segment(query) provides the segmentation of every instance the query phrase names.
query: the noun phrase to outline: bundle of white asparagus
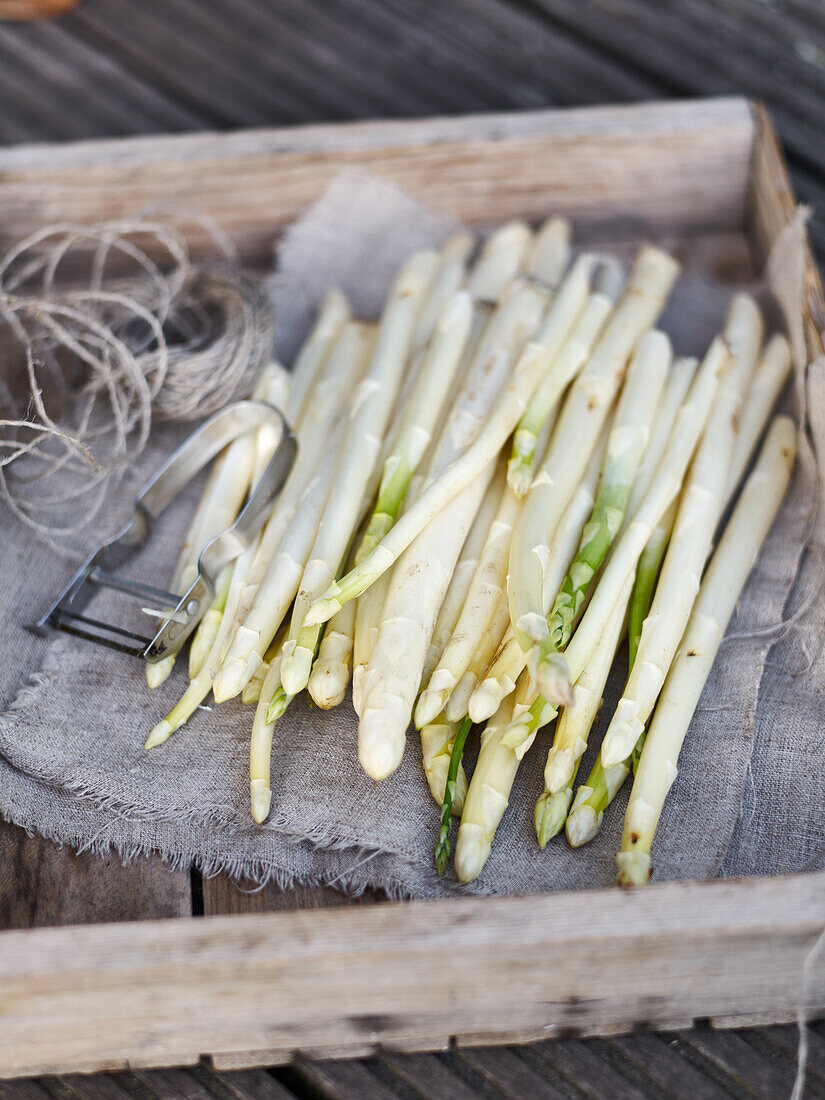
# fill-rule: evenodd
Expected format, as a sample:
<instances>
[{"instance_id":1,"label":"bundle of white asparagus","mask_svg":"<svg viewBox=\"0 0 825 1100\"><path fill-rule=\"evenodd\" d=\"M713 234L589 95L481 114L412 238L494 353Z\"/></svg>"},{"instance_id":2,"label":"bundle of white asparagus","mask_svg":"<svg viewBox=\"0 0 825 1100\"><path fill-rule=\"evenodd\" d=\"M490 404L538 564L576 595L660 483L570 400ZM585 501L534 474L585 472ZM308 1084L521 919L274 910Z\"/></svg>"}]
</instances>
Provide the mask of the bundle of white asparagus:
<instances>
[{"instance_id":1,"label":"bundle of white asparagus","mask_svg":"<svg viewBox=\"0 0 825 1100\"><path fill-rule=\"evenodd\" d=\"M488 856L521 760L544 728L555 724L533 816L540 847L563 830L574 848L595 836L606 808L633 775L618 868L621 884L648 881L652 841L688 727L742 588L787 489L795 454L795 427L786 416L770 417L790 371L790 350L783 335L763 341L763 318L749 295L732 298L722 331L699 360L673 357L669 339L655 327L677 277L678 264L658 247L642 247L628 272L609 257L584 252L572 260L568 222L554 217L535 232L517 222L493 232L472 264L473 238L459 233L439 250L413 254L394 280L377 325L354 319L342 293L330 293L290 373L273 363L253 395L283 407L300 443L297 461L258 538L220 577L214 602L190 644L188 686L177 706L149 734L147 749L161 744L212 695L216 704L237 696L256 706L251 731L250 782L252 816L262 823L271 809L270 761L277 722L301 691L324 709L343 703L351 681L361 765L373 780L386 779L399 765L412 721L420 732L424 776L441 813L435 854L439 874L449 858L451 816L460 816L454 867L464 883L477 877ZM218 460L188 533L171 585L183 588L192 581L201 547L233 520L278 442L269 428L234 442ZM575 784L615 662L628 667L625 685L586 781ZM477 761L469 782L462 765L465 742L483 722ZM150 687L169 676L170 662L149 667Z\"/></svg>"}]
</instances>

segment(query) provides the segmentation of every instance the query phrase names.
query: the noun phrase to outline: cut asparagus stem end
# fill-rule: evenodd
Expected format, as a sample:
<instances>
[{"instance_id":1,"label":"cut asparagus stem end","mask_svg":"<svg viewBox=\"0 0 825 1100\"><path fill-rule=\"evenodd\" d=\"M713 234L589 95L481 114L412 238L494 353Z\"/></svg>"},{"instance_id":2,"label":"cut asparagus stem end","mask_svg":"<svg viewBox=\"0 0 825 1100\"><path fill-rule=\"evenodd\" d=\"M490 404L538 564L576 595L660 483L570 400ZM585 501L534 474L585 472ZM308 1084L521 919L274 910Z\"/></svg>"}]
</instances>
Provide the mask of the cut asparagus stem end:
<instances>
[{"instance_id":1,"label":"cut asparagus stem end","mask_svg":"<svg viewBox=\"0 0 825 1100\"><path fill-rule=\"evenodd\" d=\"M175 656L171 655L157 662L146 664L146 674L147 684L150 689L155 689L168 679L175 662Z\"/></svg>"},{"instance_id":2,"label":"cut asparagus stem end","mask_svg":"<svg viewBox=\"0 0 825 1100\"><path fill-rule=\"evenodd\" d=\"M566 659L560 653L553 653L549 655L540 655L536 667L535 678L539 693L543 696L546 701L557 705L570 706L574 703L574 694Z\"/></svg>"},{"instance_id":3,"label":"cut asparagus stem end","mask_svg":"<svg viewBox=\"0 0 825 1100\"><path fill-rule=\"evenodd\" d=\"M256 823L263 824L268 816L270 809L272 793L270 789L263 780L252 780L250 784L251 809L252 816Z\"/></svg>"},{"instance_id":4,"label":"cut asparagus stem end","mask_svg":"<svg viewBox=\"0 0 825 1100\"><path fill-rule=\"evenodd\" d=\"M158 746L166 741L174 731L175 727L168 719L164 719L156 725L149 735L144 745L144 749L148 750Z\"/></svg>"},{"instance_id":5,"label":"cut asparagus stem end","mask_svg":"<svg viewBox=\"0 0 825 1100\"><path fill-rule=\"evenodd\" d=\"M590 805L582 804L574 809L567 818L565 826L566 838L571 847L578 848L593 839L597 834L601 825L602 813L597 813Z\"/></svg>"},{"instance_id":6,"label":"cut asparagus stem end","mask_svg":"<svg viewBox=\"0 0 825 1100\"><path fill-rule=\"evenodd\" d=\"M535 827L537 838L540 848L544 849L549 840L556 836L561 830L565 824L572 795L571 789L567 789L553 793L546 791L541 795L536 804L534 818Z\"/></svg>"},{"instance_id":7,"label":"cut asparagus stem end","mask_svg":"<svg viewBox=\"0 0 825 1100\"><path fill-rule=\"evenodd\" d=\"M457 840L455 858L455 868L457 876L461 882L468 883L472 881L479 875L491 852L491 842L485 833L481 825L465 822L460 826Z\"/></svg>"},{"instance_id":8,"label":"cut asparagus stem end","mask_svg":"<svg viewBox=\"0 0 825 1100\"><path fill-rule=\"evenodd\" d=\"M309 627L322 625L334 616L343 607L343 602L337 598L334 585L323 596L311 605L304 619L304 626Z\"/></svg>"},{"instance_id":9,"label":"cut asparagus stem end","mask_svg":"<svg viewBox=\"0 0 825 1100\"><path fill-rule=\"evenodd\" d=\"M651 875L651 863L649 853L632 849L631 851L621 851L616 855L617 871L617 884L621 886L642 886L647 884Z\"/></svg>"}]
</instances>

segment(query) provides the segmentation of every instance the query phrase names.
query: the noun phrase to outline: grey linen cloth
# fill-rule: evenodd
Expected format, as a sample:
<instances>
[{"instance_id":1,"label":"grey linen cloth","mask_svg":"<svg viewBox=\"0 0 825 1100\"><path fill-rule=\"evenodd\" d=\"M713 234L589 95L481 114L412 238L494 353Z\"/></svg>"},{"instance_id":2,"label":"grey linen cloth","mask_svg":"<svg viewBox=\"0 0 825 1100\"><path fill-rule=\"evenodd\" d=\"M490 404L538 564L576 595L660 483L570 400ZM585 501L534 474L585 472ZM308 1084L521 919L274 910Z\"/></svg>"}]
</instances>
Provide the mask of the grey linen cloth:
<instances>
[{"instance_id":1,"label":"grey linen cloth","mask_svg":"<svg viewBox=\"0 0 825 1100\"><path fill-rule=\"evenodd\" d=\"M14 823L79 848L118 851L125 859L156 851L175 865L195 864L207 874L223 871L254 881L329 883L354 893L377 887L394 896L436 897L460 892L501 893L598 886L612 883L627 791L619 795L594 842L574 853L560 837L540 852L531 824L548 745L546 731L523 761L488 864L473 887L460 887L451 872L439 881L432 866L438 814L424 783L417 735L411 732L401 767L377 786L358 767L356 718L348 703L326 714L297 700L277 725L272 756L272 814L262 828L249 815L248 760L252 711L235 701L198 713L161 748L146 753L141 746L150 728L172 707L186 685L183 660L165 685L150 694L140 662L61 634L44 641L23 631L67 581L72 568L4 513L0 518L0 669L0 812ZM806 366L801 338L802 220L787 231L768 274L792 335L797 359L795 408L806 409L811 434L804 436L793 487L748 583L691 727L681 759L679 778L665 808L653 856L656 879L793 871L818 864L825 844L825 792L822 777L825 606L821 600L823 528L818 508L825 432L825 361ZM376 315L390 277L413 247L438 244L452 228L446 221L378 181L344 177L284 235L274 285L280 354L289 362L325 290L341 285L362 315ZM731 292L750 280L746 271L724 282L712 273L727 266L712 262L726 242L672 242L686 267L662 324L680 353L699 353L722 323ZM155 578L172 564L196 494L193 488L164 519L133 573ZM110 508L102 535L127 513L129 495L181 436L165 425ZM623 684L619 661L609 686L602 726ZM594 756L591 748L581 768L585 776Z\"/></svg>"}]
</instances>

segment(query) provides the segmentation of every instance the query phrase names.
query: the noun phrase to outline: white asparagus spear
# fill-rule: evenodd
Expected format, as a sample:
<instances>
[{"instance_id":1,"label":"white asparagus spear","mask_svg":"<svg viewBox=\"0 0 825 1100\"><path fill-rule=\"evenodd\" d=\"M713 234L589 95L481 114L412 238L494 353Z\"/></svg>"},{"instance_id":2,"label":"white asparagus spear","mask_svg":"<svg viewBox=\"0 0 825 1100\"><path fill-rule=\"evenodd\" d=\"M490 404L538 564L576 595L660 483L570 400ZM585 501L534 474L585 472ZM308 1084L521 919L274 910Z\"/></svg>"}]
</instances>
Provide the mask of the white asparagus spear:
<instances>
[{"instance_id":1,"label":"white asparagus spear","mask_svg":"<svg viewBox=\"0 0 825 1100\"><path fill-rule=\"evenodd\" d=\"M733 299L726 322L725 337L732 353L732 367L722 379L711 414L680 499L676 519L650 611L644 623L634 664L621 698L604 737L600 756L605 767L621 763L632 752L649 718L690 615L724 501L738 422L761 342L762 326L759 310L750 297L740 294Z\"/></svg>"},{"instance_id":2,"label":"white asparagus spear","mask_svg":"<svg viewBox=\"0 0 825 1100\"><path fill-rule=\"evenodd\" d=\"M258 544L256 540L234 562L224 613L209 655L195 678L191 680L180 700L165 718L152 729L144 745L146 749L157 747L190 718L210 693L225 645L231 630L241 592L252 563Z\"/></svg>"},{"instance_id":3,"label":"white asparagus spear","mask_svg":"<svg viewBox=\"0 0 825 1100\"><path fill-rule=\"evenodd\" d=\"M170 586L170 592L184 594L197 579L199 558L205 546L234 522L249 490L257 481L262 471L261 458L266 456L267 463L278 443L279 433L275 428L267 427L243 435L228 446L215 462L186 536ZM251 395L253 400L268 402L281 410L285 407L289 392L290 375L279 363L273 363L264 369ZM170 675L176 659L174 655L145 666L149 689L157 688ZM217 592L213 604L197 629L190 648L190 676L193 663L193 646L196 664L204 643L197 643L202 630L209 631L211 624L205 621L221 614L215 607L222 602Z\"/></svg>"},{"instance_id":4,"label":"white asparagus spear","mask_svg":"<svg viewBox=\"0 0 825 1100\"><path fill-rule=\"evenodd\" d=\"M707 422L720 381L729 364L730 354L721 338L716 338L706 354L677 417L659 468L635 515L617 540L588 606L573 635L564 655L558 655L558 673L561 682L558 695L550 695L549 702L567 695L570 686L584 670L629 575L634 573L640 556L655 527L679 492L689 463Z\"/></svg>"},{"instance_id":5,"label":"white asparagus spear","mask_svg":"<svg viewBox=\"0 0 825 1100\"><path fill-rule=\"evenodd\" d=\"M485 634L489 629L502 595L506 590L506 580L511 532L521 507L520 501L510 489L505 487L460 615L452 635L425 689L420 695L415 708L415 724L419 728L430 723L444 708L454 689L468 667Z\"/></svg>"},{"instance_id":6,"label":"white asparagus spear","mask_svg":"<svg viewBox=\"0 0 825 1100\"><path fill-rule=\"evenodd\" d=\"M594 449L583 477L553 534L548 551L548 559L545 574L547 592L544 605L545 609L560 585L577 549L584 525L592 511L608 433L603 429L600 440ZM467 710L474 723L486 721L496 713L505 697L512 692L527 662L527 653L521 648L511 628L506 634L490 668L471 696Z\"/></svg>"},{"instance_id":7,"label":"white asparagus spear","mask_svg":"<svg viewBox=\"0 0 825 1100\"><path fill-rule=\"evenodd\" d=\"M244 690L241 697L242 702L246 705L256 705L259 699L263 685L273 660L277 658L280 662L280 647L277 637L269 648L261 665Z\"/></svg>"},{"instance_id":8,"label":"white asparagus spear","mask_svg":"<svg viewBox=\"0 0 825 1100\"><path fill-rule=\"evenodd\" d=\"M196 630L190 643L188 669L190 680L195 678L203 667L210 653L222 621L233 573L233 565L231 564L223 568L218 576L216 583L215 597Z\"/></svg>"},{"instance_id":9,"label":"white asparagus spear","mask_svg":"<svg viewBox=\"0 0 825 1100\"><path fill-rule=\"evenodd\" d=\"M411 344L411 356L413 360L423 352L432 337L441 314L446 304L461 287L466 279L466 263L473 249L475 242L472 234L461 232L450 237L439 252L439 266L419 311Z\"/></svg>"},{"instance_id":10,"label":"white asparagus spear","mask_svg":"<svg viewBox=\"0 0 825 1100\"><path fill-rule=\"evenodd\" d=\"M484 244L468 278L468 289L475 302L499 303L505 290L518 273L523 269L527 253L532 240L532 234L528 226L522 222L515 221L506 224L494 232Z\"/></svg>"},{"instance_id":11,"label":"white asparagus spear","mask_svg":"<svg viewBox=\"0 0 825 1100\"><path fill-rule=\"evenodd\" d=\"M346 422L345 410L360 382L374 342L374 326L348 321L343 327L323 369L322 377L298 429L299 452L294 469L262 533L260 546L240 599L237 625L215 682L215 700L222 701L236 696L254 674L294 597L307 559L303 541L295 542L295 532L287 538L287 532L294 521L304 534L318 495L311 489L320 472L328 480L337 472L330 464L330 455L337 455ZM316 535L319 516L314 516L312 538ZM303 510L303 518L295 519Z\"/></svg>"},{"instance_id":12,"label":"white asparagus spear","mask_svg":"<svg viewBox=\"0 0 825 1100\"><path fill-rule=\"evenodd\" d=\"M345 698L351 670L355 621L355 607L353 602L343 608L329 623L320 644L318 656L313 666L308 685L309 695L321 709L330 709L340 704Z\"/></svg>"},{"instance_id":13,"label":"white asparagus spear","mask_svg":"<svg viewBox=\"0 0 825 1100\"><path fill-rule=\"evenodd\" d=\"M507 698L481 734L481 745L477 762L466 795L455 849L455 870L460 881L467 883L475 879L481 871L490 853L495 832L507 807L510 793L520 762L515 752L502 744L502 738L512 718L513 702Z\"/></svg>"},{"instance_id":14,"label":"white asparagus spear","mask_svg":"<svg viewBox=\"0 0 825 1100\"><path fill-rule=\"evenodd\" d=\"M554 413L566 387L588 359L621 291L621 275L616 267L606 267L607 277L602 277L601 269L595 280L597 289L591 294L552 370L548 372L535 391L514 433L511 458L508 465L508 484L519 499L525 496L532 483L537 463L543 454L542 435L545 426Z\"/></svg>"},{"instance_id":15,"label":"white asparagus spear","mask_svg":"<svg viewBox=\"0 0 825 1100\"><path fill-rule=\"evenodd\" d=\"M494 612L493 616L467 666L445 704L444 713L448 721L459 722L468 714L469 700L480 679L486 672L502 641L509 626L509 606L506 599L506 591L504 591Z\"/></svg>"},{"instance_id":16,"label":"white asparagus spear","mask_svg":"<svg viewBox=\"0 0 825 1100\"><path fill-rule=\"evenodd\" d=\"M753 471L749 477L705 575L678 653L670 669L643 748L626 813L621 849L617 857L618 881L621 885L643 885L650 877L650 851L666 796L676 777L680 751L728 623L760 549L772 525L789 484L796 452L796 428L789 418L781 416L774 419Z\"/></svg>"},{"instance_id":17,"label":"white asparagus spear","mask_svg":"<svg viewBox=\"0 0 825 1100\"><path fill-rule=\"evenodd\" d=\"M446 783L453 743L460 723L450 723L440 716L433 722L420 729L423 765L429 789L436 803L440 806L444 799ZM468 784L463 766L459 764L455 793L452 804L452 813L456 816L461 815Z\"/></svg>"},{"instance_id":18,"label":"white asparagus spear","mask_svg":"<svg viewBox=\"0 0 825 1100\"><path fill-rule=\"evenodd\" d=\"M754 372L740 420L733 452L722 511L724 512L740 483L753 451L770 413L783 389L791 371L791 351L787 340L782 334L776 334L766 343Z\"/></svg>"},{"instance_id":19,"label":"white asparagus spear","mask_svg":"<svg viewBox=\"0 0 825 1100\"><path fill-rule=\"evenodd\" d=\"M281 658L279 653L271 663L263 684L254 716L250 746L250 790L251 810L253 818L259 824L263 823L268 815L271 803L270 773L272 745L275 721L268 721L268 712L275 693L281 687L280 676L280 666Z\"/></svg>"},{"instance_id":20,"label":"white asparagus spear","mask_svg":"<svg viewBox=\"0 0 825 1100\"><path fill-rule=\"evenodd\" d=\"M428 682L445 648L451 638L463 606L503 492L504 485L500 479L493 478L488 488L464 543L437 616L432 638L429 644L422 675L422 682ZM373 585L360 599L364 598L377 586Z\"/></svg>"},{"instance_id":21,"label":"white asparagus spear","mask_svg":"<svg viewBox=\"0 0 825 1100\"><path fill-rule=\"evenodd\" d=\"M571 782L578 764L587 747L589 734L599 708L604 690L621 638L632 588L632 577L629 577L603 633L585 669L575 683L573 704L563 709L556 725L553 745L549 750L544 774L546 795L552 795L562 790Z\"/></svg>"},{"instance_id":22,"label":"white asparagus spear","mask_svg":"<svg viewBox=\"0 0 825 1100\"><path fill-rule=\"evenodd\" d=\"M437 615L462 546L493 473L495 462L491 461L454 500L450 510L439 512L400 558L394 571L384 608L382 625L365 676L359 735L359 758L366 773L377 780L393 772L402 758L405 737ZM457 398L433 458L432 471L435 476L469 449L484 416L490 411L519 351L538 326L548 296L536 287L525 283L507 296L490 321L461 394ZM414 513L422 498L422 493L406 515ZM405 521L403 515L388 537Z\"/></svg>"},{"instance_id":23,"label":"white asparagus spear","mask_svg":"<svg viewBox=\"0 0 825 1100\"><path fill-rule=\"evenodd\" d=\"M281 669L282 684L288 694L294 695L306 687L320 633L319 624L307 620L307 611L334 580L351 538L368 484L379 459L382 437L387 427L401 382L418 309L437 268L438 260L436 253L424 251L416 254L405 264L395 281L382 317L371 362L355 400L341 455L341 465L295 599L289 637L284 647Z\"/></svg>"},{"instance_id":24,"label":"white asparagus spear","mask_svg":"<svg viewBox=\"0 0 825 1100\"><path fill-rule=\"evenodd\" d=\"M302 501L283 535L245 621L237 627L212 685L217 703L234 696L239 683L246 684L257 669L295 597L337 476L344 427L341 423L328 442L329 450L315 477L307 487ZM238 670L243 660L243 672Z\"/></svg>"},{"instance_id":25,"label":"white asparagus spear","mask_svg":"<svg viewBox=\"0 0 825 1100\"><path fill-rule=\"evenodd\" d=\"M294 430L305 414L308 403L313 400L313 392L323 374L325 364L342 331L344 325L350 318L350 309L345 297L339 290L331 290L323 302L310 332L298 354L293 365L289 401L285 408L288 421Z\"/></svg>"},{"instance_id":26,"label":"white asparagus spear","mask_svg":"<svg viewBox=\"0 0 825 1100\"><path fill-rule=\"evenodd\" d=\"M607 324L587 365L577 377L566 400L553 434L547 455L529 493L512 541L508 592L515 635L523 649L528 650L533 641L528 630L532 622L544 622L542 594L545 583L544 572L550 538L565 508L575 492L622 380L627 361L638 339L655 321L663 306L678 272L677 262L659 249L645 246L637 255L625 292Z\"/></svg>"},{"instance_id":27,"label":"white asparagus spear","mask_svg":"<svg viewBox=\"0 0 825 1100\"><path fill-rule=\"evenodd\" d=\"M595 576L623 524L636 472L649 439L672 356L670 341L663 333L652 329L638 343L626 375L610 430L593 511L584 529L577 553L544 622L530 625L530 631L536 642L529 654L528 665L540 691L544 689L544 668L566 645Z\"/></svg>"},{"instance_id":28,"label":"white asparagus spear","mask_svg":"<svg viewBox=\"0 0 825 1100\"><path fill-rule=\"evenodd\" d=\"M308 622L325 622L345 601L359 595L395 562L416 536L467 486L486 468L506 442L540 380L552 368L586 301L594 260L592 256L581 256L561 286L540 329L524 349L503 348L499 354L512 356L514 350L521 351L506 383L487 419L473 441L455 461L424 489L415 504L394 526L368 556L345 577L331 585L310 611ZM510 300L520 300L528 288L515 289L500 309L505 310Z\"/></svg>"}]
</instances>

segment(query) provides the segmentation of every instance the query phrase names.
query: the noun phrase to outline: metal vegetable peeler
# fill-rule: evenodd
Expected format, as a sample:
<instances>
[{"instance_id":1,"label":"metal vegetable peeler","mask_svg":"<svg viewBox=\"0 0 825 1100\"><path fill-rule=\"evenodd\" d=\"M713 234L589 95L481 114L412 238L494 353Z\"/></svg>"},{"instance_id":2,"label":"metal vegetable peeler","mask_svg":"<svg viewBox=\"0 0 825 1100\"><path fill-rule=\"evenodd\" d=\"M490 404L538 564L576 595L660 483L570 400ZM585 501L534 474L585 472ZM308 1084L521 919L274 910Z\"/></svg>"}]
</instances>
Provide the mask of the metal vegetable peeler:
<instances>
[{"instance_id":1,"label":"metal vegetable peeler","mask_svg":"<svg viewBox=\"0 0 825 1100\"><path fill-rule=\"evenodd\" d=\"M271 405L246 399L228 406L201 425L166 461L139 493L133 517L121 531L101 545L85 562L47 613L28 629L42 635L55 628L155 663L178 652L211 604L219 571L242 553L263 525L270 504L281 490L289 474L297 452L297 442L282 413ZM234 523L205 546L198 561L198 576L186 593L179 595L120 576L116 571L144 546L149 539L154 521L192 478L227 445L242 434L268 424L281 425L281 437L272 458ZM153 637L146 637L125 628L83 614L98 588L113 589L163 608L161 625Z\"/></svg>"}]
</instances>

